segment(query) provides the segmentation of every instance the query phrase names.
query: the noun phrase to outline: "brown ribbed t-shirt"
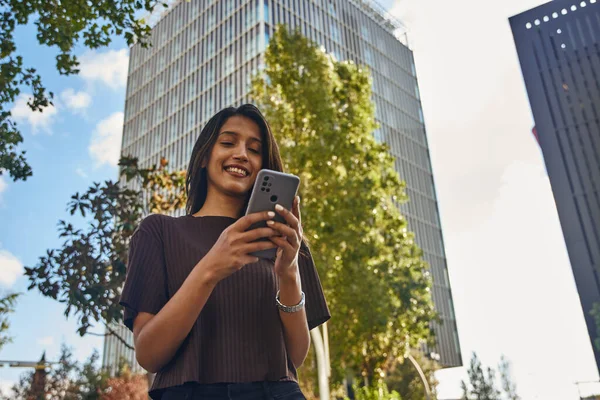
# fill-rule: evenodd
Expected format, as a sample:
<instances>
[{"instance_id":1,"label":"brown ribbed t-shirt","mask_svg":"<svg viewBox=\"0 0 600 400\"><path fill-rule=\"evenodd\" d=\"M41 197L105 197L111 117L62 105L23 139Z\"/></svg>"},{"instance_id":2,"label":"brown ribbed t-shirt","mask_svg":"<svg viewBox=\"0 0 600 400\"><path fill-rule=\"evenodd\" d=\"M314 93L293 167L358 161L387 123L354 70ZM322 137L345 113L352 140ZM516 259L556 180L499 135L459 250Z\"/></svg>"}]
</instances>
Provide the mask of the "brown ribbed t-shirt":
<instances>
[{"instance_id":1,"label":"brown ribbed t-shirt","mask_svg":"<svg viewBox=\"0 0 600 400\"><path fill-rule=\"evenodd\" d=\"M262 260L248 265L218 283L211 294L192 329L171 361L157 373L150 391L151 398L161 398L162 389L190 382L197 382L203 384L290 380L297 380L296 371L287 354L284 338L283 327L275 301L278 284L273 268L273 260ZM150 215L143 220L131 239L126 280L119 303L125 307L124 322L130 330L138 312L157 314L177 291L199 260L207 254L219 237L223 230L235 222L234 218L217 216L196 217L189 215L176 218L163 215ZM306 296L306 311L308 326L312 329L328 320L330 316L318 275L308 249L303 248L299 257L299 264L302 288Z\"/></svg>"}]
</instances>

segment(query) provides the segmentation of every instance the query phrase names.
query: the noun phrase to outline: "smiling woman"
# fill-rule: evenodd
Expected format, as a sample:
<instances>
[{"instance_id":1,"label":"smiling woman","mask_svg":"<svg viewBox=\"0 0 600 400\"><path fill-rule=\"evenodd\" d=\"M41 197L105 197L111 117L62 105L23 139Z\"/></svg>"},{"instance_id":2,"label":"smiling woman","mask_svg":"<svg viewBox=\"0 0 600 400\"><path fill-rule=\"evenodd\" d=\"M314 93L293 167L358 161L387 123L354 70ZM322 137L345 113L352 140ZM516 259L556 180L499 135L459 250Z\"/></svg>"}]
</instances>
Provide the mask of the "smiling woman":
<instances>
[{"instance_id":1,"label":"smiling woman","mask_svg":"<svg viewBox=\"0 0 600 400\"><path fill-rule=\"evenodd\" d=\"M299 198L295 200L292 210L276 208L288 224L271 222L268 227L249 229L255 222L274 219L275 212L254 213L243 217L258 172L262 169L283 170L278 148L267 122L255 106L245 105L238 108L226 108L212 117L200 134L193 149L186 178L187 215L177 218L153 214L143 221L131 240L126 282L122 292L121 303L125 308L125 323L134 333L137 360L147 371L158 372L149 393L153 399L305 399L298 386L296 369L303 363L310 345L309 330L328 320L330 315L311 254L303 242ZM249 254L277 247L276 259L260 259Z\"/></svg>"}]
</instances>

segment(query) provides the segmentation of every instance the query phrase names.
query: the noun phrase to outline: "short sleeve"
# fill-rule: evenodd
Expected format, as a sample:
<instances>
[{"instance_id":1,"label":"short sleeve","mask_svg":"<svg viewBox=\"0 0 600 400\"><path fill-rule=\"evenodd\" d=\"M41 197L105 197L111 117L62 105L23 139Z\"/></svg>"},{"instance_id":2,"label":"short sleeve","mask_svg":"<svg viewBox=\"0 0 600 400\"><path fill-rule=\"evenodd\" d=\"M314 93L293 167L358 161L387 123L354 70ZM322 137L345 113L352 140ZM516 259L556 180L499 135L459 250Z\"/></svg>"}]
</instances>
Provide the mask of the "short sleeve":
<instances>
[{"instance_id":1,"label":"short sleeve","mask_svg":"<svg viewBox=\"0 0 600 400\"><path fill-rule=\"evenodd\" d=\"M119 304L124 307L124 324L133 331L133 321L139 312L145 312L153 314L157 314L166 303L168 299L167 290L166 269L163 244L161 235L160 216L152 215L143 220L132 236L130 243L126 277Z\"/></svg>"},{"instance_id":2,"label":"short sleeve","mask_svg":"<svg viewBox=\"0 0 600 400\"><path fill-rule=\"evenodd\" d=\"M299 258L299 265L302 289L305 294L306 301L305 306L309 331L329 320L331 317L316 268L310 250L303 244L300 251Z\"/></svg>"}]
</instances>

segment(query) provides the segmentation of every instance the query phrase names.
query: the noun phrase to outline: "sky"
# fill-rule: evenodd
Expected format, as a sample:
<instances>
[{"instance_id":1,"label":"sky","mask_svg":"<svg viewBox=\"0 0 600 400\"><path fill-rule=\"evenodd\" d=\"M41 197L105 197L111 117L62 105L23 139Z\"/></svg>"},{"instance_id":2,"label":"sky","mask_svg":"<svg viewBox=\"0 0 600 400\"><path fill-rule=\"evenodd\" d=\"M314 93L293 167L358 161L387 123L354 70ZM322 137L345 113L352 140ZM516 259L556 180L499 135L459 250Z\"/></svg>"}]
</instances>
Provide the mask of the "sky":
<instances>
[{"instance_id":1,"label":"sky","mask_svg":"<svg viewBox=\"0 0 600 400\"><path fill-rule=\"evenodd\" d=\"M438 198L463 359L466 364L474 350L485 365L496 367L502 355L511 361L517 389L523 399L578 399L575 382L599 380L540 148L531 133L533 122L507 18L545 2L538 0L382 0L382 5L408 26L410 46L414 52ZM23 266L34 266L47 249L60 246L56 228L58 220L69 218L65 208L72 193L85 190L92 182L116 178L121 137L128 56L127 45L118 39L107 49L91 52L81 48L76 51L82 62L79 76L59 77L52 62L55 52L37 46L33 29L27 27L18 29L17 40L26 64L37 67L47 87L56 93L55 106L38 115L25 110L23 97L15 102L13 112L25 138L24 146L35 175L24 182L13 182L5 176L0 179L0 292L12 291L24 292L10 321L14 342L0 351L0 360L38 360L44 350L49 360L57 358L62 341L74 347L74 356L83 361L96 349L102 352L102 337L77 337L75 320L64 318L62 305L27 289L27 279L22 276ZM460 398L460 380L466 377L464 367L438 371L440 399ZM25 370L0 368L0 388L11 386Z\"/></svg>"}]
</instances>

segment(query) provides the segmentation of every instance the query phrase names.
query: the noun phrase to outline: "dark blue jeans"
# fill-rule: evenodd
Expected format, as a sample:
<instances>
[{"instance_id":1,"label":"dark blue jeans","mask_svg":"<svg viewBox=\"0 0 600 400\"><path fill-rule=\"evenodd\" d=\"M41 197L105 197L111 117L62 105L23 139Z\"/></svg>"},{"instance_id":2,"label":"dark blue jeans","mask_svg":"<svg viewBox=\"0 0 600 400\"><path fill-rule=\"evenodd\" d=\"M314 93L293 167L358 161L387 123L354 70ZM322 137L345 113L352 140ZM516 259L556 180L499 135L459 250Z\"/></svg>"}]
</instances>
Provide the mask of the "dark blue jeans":
<instances>
[{"instance_id":1,"label":"dark blue jeans","mask_svg":"<svg viewBox=\"0 0 600 400\"><path fill-rule=\"evenodd\" d=\"M179 386L169 388L164 391L162 396L162 400L262 400L306 400L297 383L292 381L281 381L279 382L263 382L243 383L203 384L189 383Z\"/></svg>"}]
</instances>

